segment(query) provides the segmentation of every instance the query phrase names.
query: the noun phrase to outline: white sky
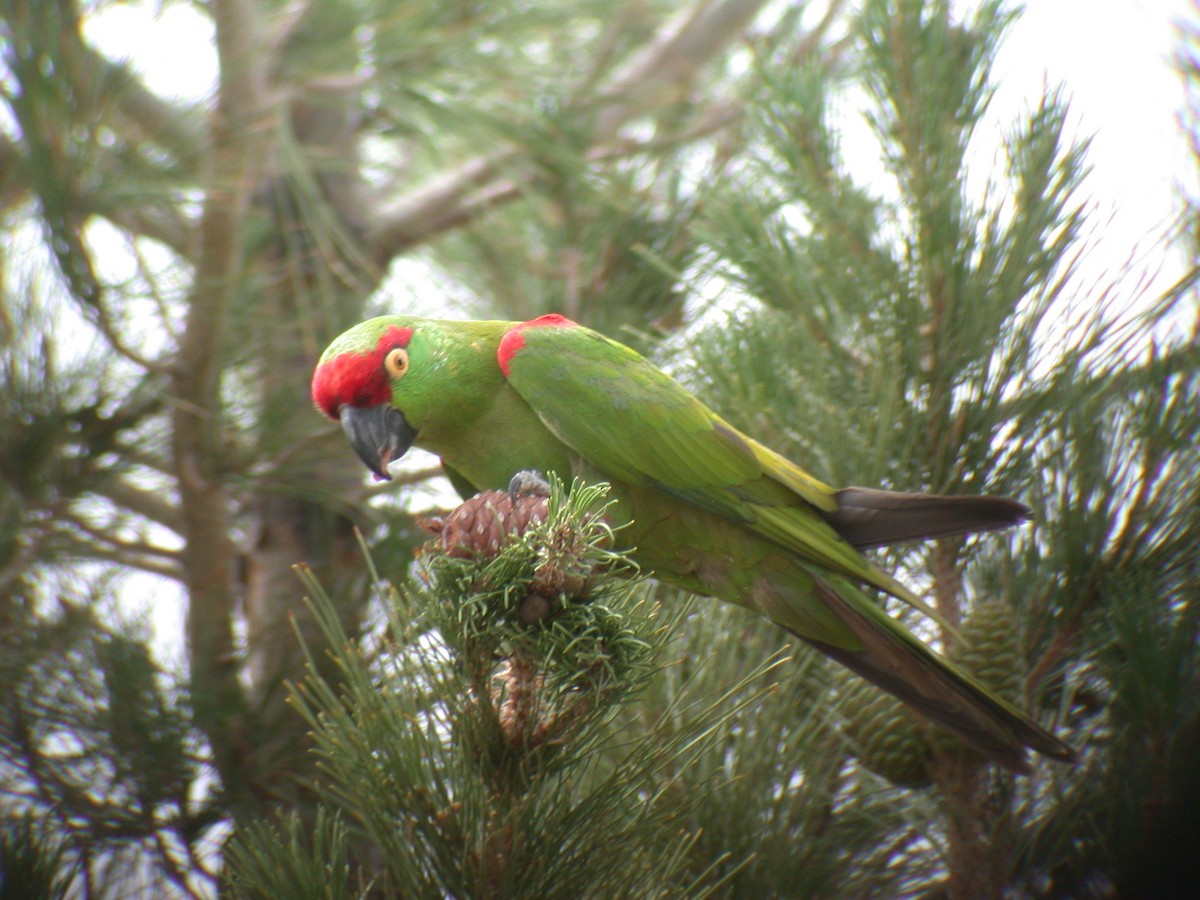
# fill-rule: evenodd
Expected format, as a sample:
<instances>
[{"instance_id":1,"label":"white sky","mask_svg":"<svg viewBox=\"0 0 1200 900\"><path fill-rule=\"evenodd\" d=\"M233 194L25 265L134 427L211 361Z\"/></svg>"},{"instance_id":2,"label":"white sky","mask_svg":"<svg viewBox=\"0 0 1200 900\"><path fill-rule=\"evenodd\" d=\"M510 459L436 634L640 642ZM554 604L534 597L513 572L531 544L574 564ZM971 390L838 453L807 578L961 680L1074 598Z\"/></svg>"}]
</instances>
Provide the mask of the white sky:
<instances>
[{"instance_id":1,"label":"white sky","mask_svg":"<svg viewBox=\"0 0 1200 900\"><path fill-rule=\"evenodd\" d=\"M1017 111L1040 91L1042 83L1065 85L1080 135L1092 137L1087 159L1093 170L1085 189L1097 203L1095 222L1107 223L1098 239L1098 256L1116 271L1128 258L1148 254L1147 265L1156 266L1162 259L1153 246L1178 213L1177 186L1196 184L1189 151L1178 122L1183 103L1183 83L1172 62L1177 45L1176 21L1200 19L1196 3L1183 0L1032 0L1001 50L994 75L1000 87L996 105ZM1183 259L1175 258L1157 283L1162 287L1182 273Z\"/></svg>"},{"instance_id":2,"label":"white sky","mask_svg":"<svg viewBox=\"0 0 1200 900\"><path fill-rule=\"evenodd\" d=\"M994 72L999 88L994 107L1004 121L1010 119L1040 94L1043 85L1066 85L1081 134L1094 136L1089 158L1096 172L1089 187L1099 203L1121 213L1121 229L1128 247L1166 221L1174 211L1173 189L1178 178L1191 177L1186 146L1176 125L1182 100L1181 82L1171 63L1176 44L1175 20L1200 18L1196 3L1185 0L1030 0L1002 47ZM201 98L210 92L217 69L210 22L192 8L174 3L157 12L160 0L136 0L107 8L87 23L87 35L108 53L133 60L155 91L167 96Z\"/></svg>"},{"instance_id":3,"label":"white sky","mask_svg":"<svg viewBox=\"0 0 1200 900\"><path fill-rule=\"evenodd\" d=\"M1177 184L1196 182L1187 146L1177 123L1183 97L1181 80L1171 63L1176 47L1175 20L1200 18L1196 4L1185 0L1031 0L1002 46L993 74L999 87L992 109L999 122L1010 122L1039 99L1045 85L1065 85L1078 135L1093 138L1088 158L1093 171L1084 189L1095 205L1094 223L1105 223L1091 237L1094 247L1080 276L1089 284L1103 284L1131 259L1142 259L1142 269L1161 270L1154 284L1166 288L1185 269L1182 256L1162 254L1161 237L1178 212ZM86 36L109 55L131 59L153 89L163 95L197 100L210 94L217 69L210 23L192 8L174 3L162 9L156 0L107 6L86 24ZM167 658L181 663L182 603L167 603L160 592L151 618ZM1144 272L1133 271L1127 278L1131 301ZM843 145L854 166L853 147Z\"/></svg>"}]
</instances>

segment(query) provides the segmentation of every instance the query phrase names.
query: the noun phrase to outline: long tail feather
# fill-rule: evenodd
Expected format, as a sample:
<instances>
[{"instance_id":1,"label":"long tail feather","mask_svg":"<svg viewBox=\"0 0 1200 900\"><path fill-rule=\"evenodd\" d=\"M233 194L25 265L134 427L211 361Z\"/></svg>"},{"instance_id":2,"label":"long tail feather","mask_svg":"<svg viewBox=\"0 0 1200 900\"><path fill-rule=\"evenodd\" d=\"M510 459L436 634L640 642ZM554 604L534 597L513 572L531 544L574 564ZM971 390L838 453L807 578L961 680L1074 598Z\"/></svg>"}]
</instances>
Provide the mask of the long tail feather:
<instances>
[{"instance_id":1,"label":"long tail feather","mask_svg":"<svg viewBox=\"0 0 1200 900\"><path fill-rule=\"evenodd\" d=\"M1010 527L1029 519L1031 512L1028 507L1012 499L983 495L945 496L895 492L856 487L850 487L837 492L838 511L826 514L827 521L852 545L863 549L912 540L921 540L980 532Z\"/></svg>"},{"instance_id":2,"label":"long tail feather","mask_svg":"<svg viewBox=\"0 0 1200 900\"><path fill-rule=\"evenodd\" d=\"M1070 763L1077 757L1074 750L1010 704L943 659L874 606L861 608L842 597L835 587L817 581L820 596L860 641L863 649L851 650L810 639L805 639L831 657L896 697L955 735L989 759L1017 773L1029 773L1025 748Z\"/></svg>"}]
</instances>

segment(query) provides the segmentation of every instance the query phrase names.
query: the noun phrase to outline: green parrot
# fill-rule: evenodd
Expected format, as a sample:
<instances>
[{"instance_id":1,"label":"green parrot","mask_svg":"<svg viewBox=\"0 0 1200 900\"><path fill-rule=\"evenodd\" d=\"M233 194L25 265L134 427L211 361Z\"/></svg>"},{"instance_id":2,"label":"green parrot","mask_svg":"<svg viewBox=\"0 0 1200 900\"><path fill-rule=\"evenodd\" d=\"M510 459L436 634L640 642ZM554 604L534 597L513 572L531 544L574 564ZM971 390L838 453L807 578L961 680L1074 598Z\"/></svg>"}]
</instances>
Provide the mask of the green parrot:
<instances>
[{"instance_id":1,"label":"green parrot","mask_svg":"<svg viewBox=\"0 0 1200 900\"><path fill-rule=\"evenodd\" d=\"M321 413L340 422L354 450L378 479L388 479L388 466L415 444L440 456L452 483L465 497L483 489L504 489L517 472L531 470L610 483L621 537L643 569L688 591L736 603L762 614L953 733L985 757L1017 773L1029 772L1026 748L1066 762L1075 758L1073 749L929 648L861 591L867 585L924 609L916 595L861 554L865 548L1009 527L1028 518L1028 508L1010 499L984 496L947 497L828 486L728 424L662 371L631 349L557 314L524 322L439 320L387 315L364 322L335 339L321 357L312 381L312 398Z\"/></svg>"}]
</instances>

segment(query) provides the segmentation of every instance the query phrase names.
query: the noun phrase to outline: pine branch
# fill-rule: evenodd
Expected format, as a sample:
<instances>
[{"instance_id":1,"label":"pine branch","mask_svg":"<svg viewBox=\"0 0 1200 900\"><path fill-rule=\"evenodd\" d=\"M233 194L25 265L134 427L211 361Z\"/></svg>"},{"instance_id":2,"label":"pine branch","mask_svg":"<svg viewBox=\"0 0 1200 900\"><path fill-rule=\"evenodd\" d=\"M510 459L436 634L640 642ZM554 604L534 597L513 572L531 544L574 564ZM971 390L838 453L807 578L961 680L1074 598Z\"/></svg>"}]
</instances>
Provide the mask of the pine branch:
<instances>
[{"instance_id":1,"label":"pine branch","mask_svg":"<svg viewBox=\"0 0 1200 900\"><path fill-rule=\"evenodd\" d=\"M186 254L190 229L184 217L168 204L115 204L104 196L109 178L94 177L151 165L145 158L129 154L128 148L157 143L156 149L171 155L177 168L188 162L194 168L207 146L201 110L173 104L152 94L126 64L110 61L82 40L77 4L63 2L36 9L20 3L7 19L11 29L35 36L29 43L54 65L56 91L41 90L31 69L19 77L25 91L13 104L17 107L62 103L63 109L22 117L22 135L27 151L10 162L22 167L46 207L46 216L58 230L76 230L89 214L102 215L167 244L181 254ZM39 170L57 169L58 191L70 194L71 221L64 217L47 190L38 188ZM74 145L88 142L87 173L80 171ZM100 124L118 137L111 146L92 139ZM82 300L93 291L84 282L72 285ZM63 269L69 278L76 278L68 262ZM21 53L17 53L18 71L26 64ZM72 246L72 253L79 255L82 245ZM102 310L100 325L108 326ZM12 202L16 195L10 193L5 202ZM123 353L120 340L113 346Z\"/></svg>"},{"instance_id":2,"label":"pine branch","mask_svg":"<svg viewBox=\"0 0 1200 900\"><path fill-rule=\"evenodd\" d=\"M61 539L65 539L66 545L74 548L85 558L94 555L98 558L106 559L156 574L162 574L177 580L182 576L182 552L159 546L144 540L130 540L117 537L112 527L95 525L79 512L67 510L60 519L71 527L62 529L56 521L54 529ZM92 539L88 541L78 540L77 533Z\"/></svg>"},{"instance_id":3,"label":"pine branch","mask_svg":"<svg viewBox=\"0 0 1200 900\"><path fill-rule=\"evenodd\" d=\"M691 7L682 10L662 27L654 38L613 75L608 84L597 91L597 107L592 128L592 142L602 142L615 135L620 127L641 113L673 102L681 98L698 70L733 40L740 37L764 4L757 0L700 0Z\"/></svg>"},{"instance_id":4,"label":"pine branch","mask_svg":"<svg viewBox=\"0 0 1200 900\"><path fill-rule=\"evenodd\" d=\"M117 121L113 123L118 133L125 134L131 125L136 132L128 141L132 144L144 143L148 138L174 158L176 164L190 169L207 155L211 134L205 129L202 109L167 101L150 91L126 63L111 61L75 35L63 45L65 70L77 95L115 106Z\"/></svg>"},{"instance_id":5,"label":"pine branch","mask_svg":"<svg viewBox=\"0 0 1200 900\"><path fill-rule=\"evenodd\" d=\"M133 484L130 480L117 476L102 481L91 489L100 496L108 499L120 507L169 529L177 535L182 531L182 520L178 506L164 499L160 491L151 491Z\"/></svg>"},{"instance_id":6,"label":"pine branch","mask_svg":"<svg viewBox=\"0 0 1200 900\"><path fill-rule=\"evenodd\" d=\"M172 206L166 204L136 203L115 203L107 197L99 197L86 193L81 193L74 198L80 213L103 217L119 228L135 236L148 238L165 245L183 259L187 259L194 249L194 227Z\"/></svg>"},{"instance_id":7,"label":"pine branch","mask_svg":"<svg viewBox=\"0 0 1200 900\"><path fill-rule=\"evenodd\" d=\"M28 186L24 179L19 177L23 162L23 156L17 143L13 141L6 135L0 134L0 212L6 214L27 196Z\"/></svg>"},{"instance_id":8,"label":"pine branch","mask_svg":"<svg viewBox=\"0 0 1200 900\"><path fill-rule=\"evenodd\" d=\"M592 124L587 141L594 148L610 144L623 124L673 98L682 97L698 69L736 38L763 5L759 0L699 0L663 25L656 37L610 79L590 113ZM513 146L475 158L388 203L374 214L369 239L379 259L391 258L450 229L470 221L489 208L518 196L532 174L512 175L527 167L527 150Z\"/></svg>"},{"instance_id":9,"label":"pine branch","mask_svg":"<svg viewBox=\"0 0 1200 900\"><path fill-rule=\"evenodd\" d=\"M337 664L337 682L317 676L313 646L308 648L310 676L292 696L311 729L326 781L315 831L298 825L258 826L241 829L229 853L234 884L269 895L325 896L330 883L369 879L381 891L410 896L700 896L721 877L711 860L688 872L688 853L694 843L680 817L701 798L676 795L672 773L684 772L701 753L715 753L728 717L744 714L770 690L758 687L777 658L756 667L717 699L692 697L693 707L667 709L645 734L609 730L608 723L659 667L654 658L678 624L647 606L627 560L611 550L612 533L604 518L604 487L576 485L569 495L555 484L550 495L486 492L466 502L437 525L435 541L424 553L419 593L406 598L386 591L390 630L373 654L348 637L329 598L304 569L310 606ZM340 818L358 823L352 838L328 826Z\"/></svg>"}]
</instances>

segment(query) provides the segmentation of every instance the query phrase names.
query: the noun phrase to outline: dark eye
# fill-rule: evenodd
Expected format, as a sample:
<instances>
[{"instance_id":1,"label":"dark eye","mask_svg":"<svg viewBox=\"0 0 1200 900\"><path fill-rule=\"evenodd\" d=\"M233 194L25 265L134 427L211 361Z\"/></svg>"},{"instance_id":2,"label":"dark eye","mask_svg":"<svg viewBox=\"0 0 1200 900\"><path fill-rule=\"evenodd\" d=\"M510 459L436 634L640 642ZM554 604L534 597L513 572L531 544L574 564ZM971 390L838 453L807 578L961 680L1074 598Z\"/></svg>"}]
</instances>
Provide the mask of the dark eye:
<instances>
[{"instance_id":1,"label":"dark eye","mask_svg":"<svg viewBox=\"0 0 1200 900\"><path fill-rule=\"evenodd\" d=\"M385 370L392 379L398 379L404 376L409 366L409 356L407 350L397 347L389 351L385 357L384 362Z\"/></svg>"}]
</instances>

